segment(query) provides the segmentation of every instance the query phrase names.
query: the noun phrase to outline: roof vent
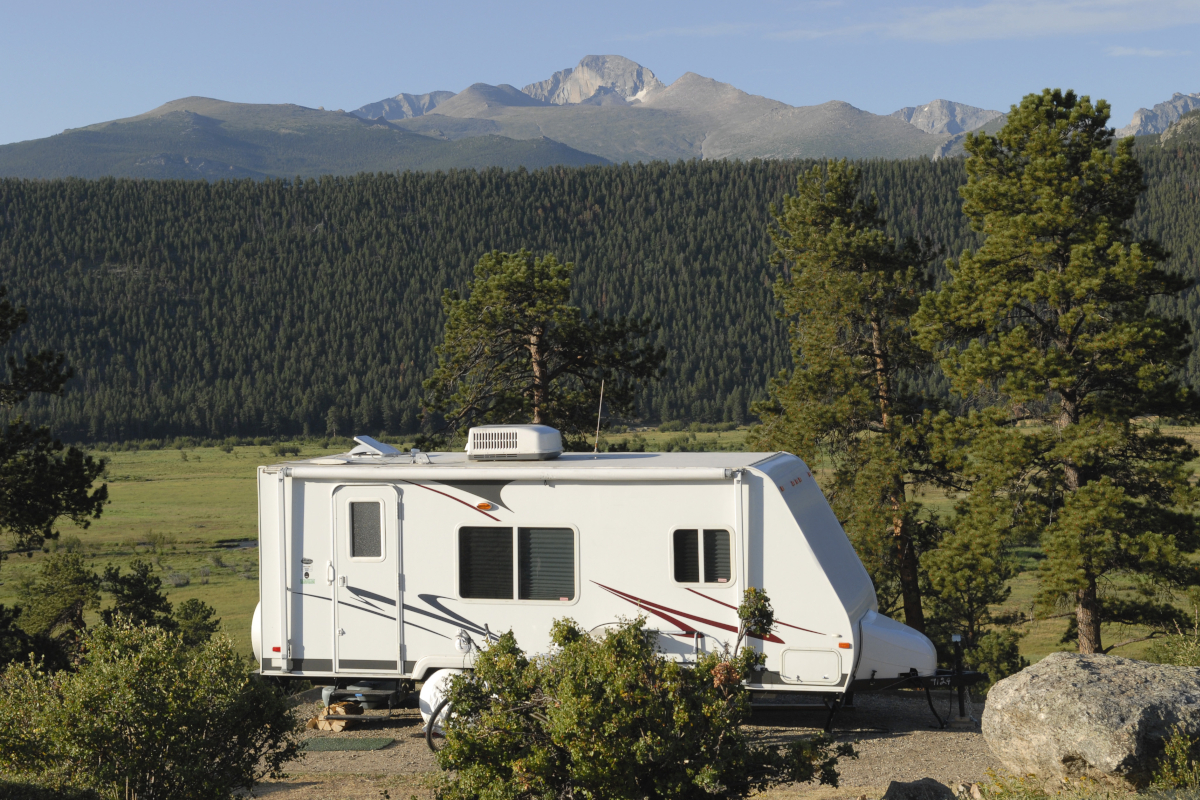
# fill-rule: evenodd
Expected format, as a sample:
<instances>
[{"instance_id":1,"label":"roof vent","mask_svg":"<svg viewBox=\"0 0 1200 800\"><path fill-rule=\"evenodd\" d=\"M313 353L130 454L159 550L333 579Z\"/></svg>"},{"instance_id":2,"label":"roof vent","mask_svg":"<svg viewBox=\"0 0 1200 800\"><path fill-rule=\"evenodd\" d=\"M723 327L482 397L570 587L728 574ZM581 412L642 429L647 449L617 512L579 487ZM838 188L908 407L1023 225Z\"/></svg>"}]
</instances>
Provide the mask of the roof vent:
<instances>
[{"instance_id":1,"label":"roof vent","mask_svg":"<svg viewBox=\"0 0 1200 800\"><path fill-rule=\"evenodd\" d=\"M548 426L538 425L491 425L471 428L468 433L466 451L470 460L482 461L497 460L548 460L559 456L563 451L560 431Z\"/></svg>"},{"instance_id":2,"label":"roof vent","mask_svg":"<svg viewBox=\"0 0 1200 800\"><path fill-rule=\"evenodd\" d=\"M380 442L369 436L360 435L353 438L359 445L351 450L349 454L352 456L391 456L400 455L401 451L394 447L385 443Z\"/></svg>"}]
</instances>

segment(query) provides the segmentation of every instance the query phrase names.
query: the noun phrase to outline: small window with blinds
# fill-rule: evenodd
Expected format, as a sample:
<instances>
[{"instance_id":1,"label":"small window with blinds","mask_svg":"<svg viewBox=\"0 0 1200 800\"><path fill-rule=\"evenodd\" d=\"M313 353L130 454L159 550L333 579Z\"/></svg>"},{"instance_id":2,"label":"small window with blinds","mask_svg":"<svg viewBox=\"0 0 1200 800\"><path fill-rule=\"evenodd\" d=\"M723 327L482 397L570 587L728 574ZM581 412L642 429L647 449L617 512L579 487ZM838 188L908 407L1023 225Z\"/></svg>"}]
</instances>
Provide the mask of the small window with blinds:
<instances>
[{"instance_id":1,"label":"small window with blinds","mask_svg":"<svg viewBox=\"0 0 1200 800\"><path fill-rule=\"evenodd\" d=\"M674 581L681 583L728 583L732 579L730 533L723 529L677 529L672 534L672 552Z\"/></svg>"},{"instance_id":2,"label":"small window with blinds","mask_svg":"<svg viewBox=\"0 0 1200 800\"><path fill-rule=\"evenodd\" d=\"M569 528L519 528L517 542L518 556L519 600L571 601L575 597L575 542L574 531Z\"/></svg>"},{"instance_id":3,"label":"small window with blinds","mask_svg":"<svg viewBox=\"0 0 1200 800\"><path fill-rule=\"evenodd\" d=\"M383 558L382 513L382 503L375 501L353 502L349 503L351 536L350 535L351 559L379 559Z\"/></svg>"},{"instance_id":4,"label":"small window with blinds","mask_svg":"<svg viewBox=\"0 0 1200 800\"><path fill-rule=\"evenodd\" d=\"M513 599L513 544L512 529L505 527L464 527L459 530L459 595L468 599Z\"/></svg>"}]
</instances>

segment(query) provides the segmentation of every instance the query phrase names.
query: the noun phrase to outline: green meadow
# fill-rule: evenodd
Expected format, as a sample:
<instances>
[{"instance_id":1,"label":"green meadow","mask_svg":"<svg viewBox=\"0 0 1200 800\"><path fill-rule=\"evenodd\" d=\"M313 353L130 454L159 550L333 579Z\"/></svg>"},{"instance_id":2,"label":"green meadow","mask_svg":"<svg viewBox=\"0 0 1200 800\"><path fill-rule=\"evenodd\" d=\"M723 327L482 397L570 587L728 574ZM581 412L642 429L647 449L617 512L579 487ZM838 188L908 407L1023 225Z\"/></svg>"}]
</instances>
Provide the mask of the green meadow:
<instances>
[{"instance_id":1,"label":"green meadow","mask_svg":"<svg viewBox=\"0 0 1200 800\"><path fill-rule=\"evenodd\" d=\"M106 459L110 501L101 518L84 531L69 524L60 527L62 537L39 552L9 554L0 567L0 604L16 603L36 576L47 553L59 548L77 549L97 573L109 564L126 569L135 558L151 563L173 605L194 597L214 606L225 631L245 655L251 654L249 628L259 592L255 476L257 466L298 457L307 458L347 450L351 442L293 442L300 455L277 456L270 446L194 447L155 449L111 449L93 454ZM692 430L644 430L607 434L603 441L609 446L658 451L743 449L746 429L712 430L713 426L693 426ZM1053 651L1074 648L1058 643L1067 626L1065 617L1023 623L1022 654L1034 661ZM1032 547L1018 550L1022 572L1012 580L1012 595L1002 611L1029 618L1036 589L1037 550ZM1109 625L1104 632L1105 646L1145 634L1146 630ZM938 513L949 513L955 499L933 490L922 499ZM1118 649L1115 653L1136 658L1150 643L1140 643ZM1171 429L1200 446L1200 429ZM1130 587L1114 585L1110 591L1132 591Z\"/></svg>"}]
</instances>

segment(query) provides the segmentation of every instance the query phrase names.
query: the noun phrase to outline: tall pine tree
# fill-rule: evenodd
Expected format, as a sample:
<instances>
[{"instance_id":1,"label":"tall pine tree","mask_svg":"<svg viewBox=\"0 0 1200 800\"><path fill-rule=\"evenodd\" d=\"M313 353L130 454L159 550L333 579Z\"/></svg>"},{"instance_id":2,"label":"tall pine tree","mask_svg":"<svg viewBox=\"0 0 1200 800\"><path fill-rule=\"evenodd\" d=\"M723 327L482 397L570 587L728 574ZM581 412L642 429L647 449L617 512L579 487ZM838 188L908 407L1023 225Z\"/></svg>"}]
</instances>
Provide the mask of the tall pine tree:
<instances>
[{"instance_id":1,"label":"tall pine tree","mask_svg":"<svg viewBox=\"0 0 1200 800\"><path fill-rule=\"evenodd\" d=\"M1152 300L1177 296L1187 283L1157 266L1166 256L1153 241L1135 241L1128 225L1144 185L1131 138L1114 144L1107 103L1057 90L1026 96L997 135L969 135L964 210L985 243L949 265L951 278L940 291L925 298L914 321L920 343L937 352L954 391L988 406L968 419L976 492L1004 500L1004 514L982 497L973 506L989 518L973 521L1005 538L1038 540L1046 556L1041 568L1041 599L1046 606L1066 601L1074 608L1080 652L1102 652L1101 625L1104 621L1149 622L1173 615L1163 593L1198 580L1187 556L1200 545L1193 505L1197 498L1186 463L1197 455L1182 439L1162 434L1155 420L1164 417L1192 417L1196 398L1178 380L1190 350L1188 325L1155 313ZM1135 592L1104 591L1123 575Z\"/></svg>"},{"instance_id":2,"label":"tall pine tree","mask_svg":"<svg viewBox=\"0 0 1200 800\"><path fill-rule=\"evenodd\" d=\"M788 323L794 368L772 381L769 400L753 407L763 422L752 433L760 445L792 451L814 465L829 465L821 481L833 507L872 576L885 611L899 600L908 626L924 631L918 554L930 528L916 495L920 485L929 479L927 441L931 418L925 400L902 379L926 368L930 359L912 340L909 321L927 287L925 256L914 244L888 237L875 197L863 197L861 170L842 161L815 167L798 178L796 195L785 197L782 209L771 209L775 219L773 263L785 267L774 288Z\"/></svg>"},{"instance_id":3,"label":"tall pine tree","mask_svg":"<svg viewBox=\"0 0 1200 800\"><path fill-rule=\"evenodd\" d=\"M579 444L594 426L602 385L605 406L616 416L633 414L641 385L657 377L666 351L648 341L657 326L648 319L600 318L597 314L587 315L570 303L572 264L559 262L552 253L540 259L524 250L512 254L495 251L484 256L477 265L468 298L448 289L442 299L447 318L444 341L437 347L438 365L424 385L429 392L428 411L444 417L446 428L464 433L472 424L526 422L555 426Z\"/></svg>"}]
</instances>

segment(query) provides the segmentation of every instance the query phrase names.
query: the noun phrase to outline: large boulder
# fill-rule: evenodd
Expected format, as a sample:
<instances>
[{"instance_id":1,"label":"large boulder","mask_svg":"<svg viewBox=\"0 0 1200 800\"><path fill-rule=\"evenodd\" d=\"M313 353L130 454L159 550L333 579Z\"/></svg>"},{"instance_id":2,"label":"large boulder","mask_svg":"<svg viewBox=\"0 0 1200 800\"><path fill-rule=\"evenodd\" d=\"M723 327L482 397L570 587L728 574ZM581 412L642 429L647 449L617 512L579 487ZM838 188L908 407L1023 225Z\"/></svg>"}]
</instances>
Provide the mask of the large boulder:
<instances>
[{"instance_id":1,"label":"large boulder","mask_svg":"<svg viewBox=\"0 0 1200 800\"><path fill-rule=\"evenodd\" d=\"M1135 787L1146 785L1173 727L1180 724L1189 735L1200 734L1200 668L1160 665L1113 656L1056 653L998 683L988 693L981 730L990 748L1009 771L1017 775L1033 774L1048 782L1085 776L1110 783Z\"/></svg>"}]
</instances>

